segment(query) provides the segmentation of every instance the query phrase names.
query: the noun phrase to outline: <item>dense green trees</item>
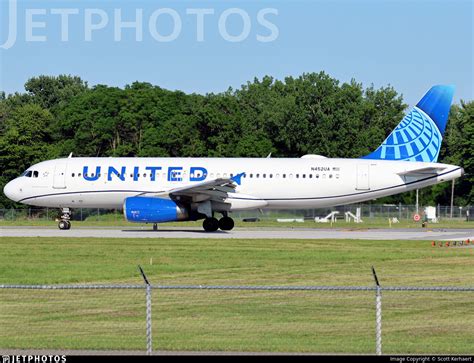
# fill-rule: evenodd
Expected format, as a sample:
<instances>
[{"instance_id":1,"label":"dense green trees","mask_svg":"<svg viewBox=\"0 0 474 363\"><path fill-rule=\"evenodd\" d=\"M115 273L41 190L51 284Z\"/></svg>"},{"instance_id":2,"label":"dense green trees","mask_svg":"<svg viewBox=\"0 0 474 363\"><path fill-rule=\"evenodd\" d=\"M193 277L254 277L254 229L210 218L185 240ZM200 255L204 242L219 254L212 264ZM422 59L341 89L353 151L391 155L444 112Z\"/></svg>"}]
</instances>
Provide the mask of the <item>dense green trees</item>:
<instances>
[{"instance_id":1,"label":"dense green trees","mask_svg":"<svg viewBox=\"0 0 474 363\"><path fill-rule=\"evenodd\" d=\"M133 83L123 89L101 85L90 88L81 78L62 75L57 77L41 76L29 80L25 85L26 92L7 95L0 93L0 187L35 162L56 157L67 156L71 151L77 156L236 156L264 157L271 153L275 157L297 157L310 153L334 157L358 157L374 150L403 117L405 108L402 98L392 87L376 89L372 86L365 88L354 80L343 84L322 72L286 78L282 81L267 76L247 83L237 90L230 89L225 93L201 95L166 90L148 83ZM452 109L440 160L463 166L470 175L458 182L456 202L465 205L472 203L473 162L472 151L474 102L470 101ZM437 203L449 203L450 185L443 184L423 191L424 202ZM386 199L393 202L400 200L410 202L413 195L407 194ZM1 194L0 208L14 205Z\"/></svg>"}]
</instances>

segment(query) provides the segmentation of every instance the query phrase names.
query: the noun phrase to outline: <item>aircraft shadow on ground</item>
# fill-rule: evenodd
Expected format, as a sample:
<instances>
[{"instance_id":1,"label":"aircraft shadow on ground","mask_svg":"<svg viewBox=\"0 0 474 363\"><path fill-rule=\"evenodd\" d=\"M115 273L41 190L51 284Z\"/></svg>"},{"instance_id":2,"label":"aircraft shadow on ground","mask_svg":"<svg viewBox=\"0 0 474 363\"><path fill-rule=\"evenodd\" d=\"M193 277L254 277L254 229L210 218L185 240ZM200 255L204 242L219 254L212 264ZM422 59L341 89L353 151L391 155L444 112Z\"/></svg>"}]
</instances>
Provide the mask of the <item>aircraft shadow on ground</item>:
<instances>
[{"instance_id":1,"label":"aircraft shadow on ground","mask_svg":"<svg viewBox=\"0 0 474 363\"><path fill-rule=\"evenodd\" d=\"M146 233L158 233L163 232L167 233L174 232L180 233L187 232L192 233L207 234L211 233L212 234L226 234L229 232L219 230L214 232L207 232L203 230L180 229L161 229L155 230L151 229L135 230L125 229L120 231L125 232L132 232L137 233L135 232Z\"/></svg>"}]
</instances>

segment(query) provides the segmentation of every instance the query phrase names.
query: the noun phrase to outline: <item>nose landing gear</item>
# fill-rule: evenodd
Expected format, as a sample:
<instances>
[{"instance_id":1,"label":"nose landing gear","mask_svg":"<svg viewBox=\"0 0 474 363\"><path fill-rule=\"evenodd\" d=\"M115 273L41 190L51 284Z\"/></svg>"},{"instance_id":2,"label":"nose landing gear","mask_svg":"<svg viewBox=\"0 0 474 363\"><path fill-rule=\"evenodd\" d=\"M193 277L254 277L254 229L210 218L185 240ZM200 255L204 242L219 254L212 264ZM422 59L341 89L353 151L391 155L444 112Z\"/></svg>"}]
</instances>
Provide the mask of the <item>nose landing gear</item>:
<instances>
[{"instance_id":1,"label":"nose landing gear","mask_svg":"<svg viewBox=\"0 0 474 363\"><path fill-rule=\"evenodd\" d=\"M63 230L67 230L71 228L71 223L68 221L61 220L58 224L59 229Z\"/></svg>"},{"instance_id":2,"label":"nose landing gear","mask_svg":"<svg viewBox=\"0 0 474 363\"><path fill-rule=\"evenodd\" d=\"M61 219L58 223L58 228L61 230L68 230L71 228L71 224L70 219L71 213L69 208L63 208L61 212Z\"/></svg>"}]
</instances>

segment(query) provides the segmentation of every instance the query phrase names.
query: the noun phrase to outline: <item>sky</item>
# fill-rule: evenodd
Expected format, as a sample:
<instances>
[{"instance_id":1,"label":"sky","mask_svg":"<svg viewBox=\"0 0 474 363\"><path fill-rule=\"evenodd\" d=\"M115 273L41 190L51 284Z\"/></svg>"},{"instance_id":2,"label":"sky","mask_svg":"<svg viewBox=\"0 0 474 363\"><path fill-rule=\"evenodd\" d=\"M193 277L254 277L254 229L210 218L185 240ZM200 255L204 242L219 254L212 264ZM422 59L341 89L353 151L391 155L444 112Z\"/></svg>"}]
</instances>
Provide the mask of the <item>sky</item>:
<instances>
[{"instance_id":1,"label":"sky","mask_svg":"<svg viewBox=\"0 0 474 363\"><path fill-rule=\"evenodd\" d=\"M469 0L391 0L338 0L317 1L290 0L230 1L101 0L0 0L0 90L10 93L24 91L24 84L29 78L43 74L50 75L68 74L80 76L91 86L99 84L122 87L135 81L148 82L167 89L201 94L226 91L229 87L238 88L257 77L268 75L281 80L288 76L298 76L305 72L325 72L344 83L354 79L366 87L372 84L377 88L391 85L402 95L407 104L414 105L433 84L452 84L456 86L455 101L472 100L474 92L473 49L474 17L473 2ZM16 16L10 14L16 2Z\"/></svg>"}]
</instances>

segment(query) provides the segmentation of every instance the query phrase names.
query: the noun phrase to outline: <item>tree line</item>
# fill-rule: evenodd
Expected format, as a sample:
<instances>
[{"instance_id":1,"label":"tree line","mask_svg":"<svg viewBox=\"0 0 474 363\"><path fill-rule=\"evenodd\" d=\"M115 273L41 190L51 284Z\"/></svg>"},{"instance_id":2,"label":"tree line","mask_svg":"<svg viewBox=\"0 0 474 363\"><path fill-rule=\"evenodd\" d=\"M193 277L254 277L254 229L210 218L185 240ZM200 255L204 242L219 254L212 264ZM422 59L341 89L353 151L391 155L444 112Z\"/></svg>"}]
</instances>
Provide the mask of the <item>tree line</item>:
<instances>
[{"instance_id":1,"label":"tree line","mask_svg":"<svg viewBox=\"0 0 474 363\"><path fill-rule=\"evenodd\" d=\"M273 157L299 157L305 154L318 154L330 157L359 157L375 150L403 117L406 109L402 96L391 86L376 89L372 86L366 87L354 80L348 83L342 83L321 71L278 80L268 76L248 82L239 89L229 88L226 92L201 95L167 90L149 83L137 82L122 88L99 85L91 87L79 77L66 75L33 77L25 83L25 92L12 94L0 93L0 188L34 163L49 159L64 157L73 152L74 156L209 157L264 157L271 153ZM472 141L474 137L474 101L468 101L452 107L439 161L463 166L468 174L456 183L456 205L471 205L473 198L473 170ZM447 182L422 191L422 203L449 204L451 186ZM413 192L383 199L384 202L413 203ZM0 208L20 207L1 194Z\"/></svg>"}]
</instances>

